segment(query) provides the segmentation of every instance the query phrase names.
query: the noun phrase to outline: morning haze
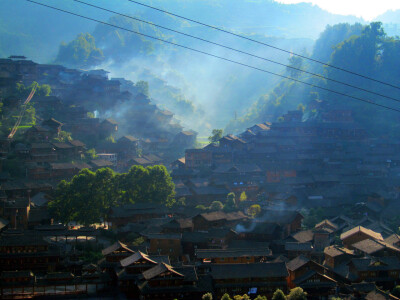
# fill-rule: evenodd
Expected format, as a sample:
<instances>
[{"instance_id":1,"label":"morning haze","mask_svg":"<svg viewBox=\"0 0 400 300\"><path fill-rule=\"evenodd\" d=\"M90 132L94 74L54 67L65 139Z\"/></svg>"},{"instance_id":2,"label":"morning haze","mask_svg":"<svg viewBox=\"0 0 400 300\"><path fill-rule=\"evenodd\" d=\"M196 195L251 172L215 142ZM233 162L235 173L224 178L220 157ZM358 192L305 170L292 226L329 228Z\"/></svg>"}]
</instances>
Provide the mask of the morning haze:
<instances>
[{"instance_id":1,"label":"morning haze","mask_svg":"<svg viewBox=\"0 0 400 300\"><path fill-rule=\"evenodd\" d=\"M316 1L305 3L295 0L172 0L168 1L104 0L3 0L0 6L0 299L48 298L137 299L289 299L398 299L400 295L400 142L400 9L398 2Z\"/></svg>"}]
</instances>

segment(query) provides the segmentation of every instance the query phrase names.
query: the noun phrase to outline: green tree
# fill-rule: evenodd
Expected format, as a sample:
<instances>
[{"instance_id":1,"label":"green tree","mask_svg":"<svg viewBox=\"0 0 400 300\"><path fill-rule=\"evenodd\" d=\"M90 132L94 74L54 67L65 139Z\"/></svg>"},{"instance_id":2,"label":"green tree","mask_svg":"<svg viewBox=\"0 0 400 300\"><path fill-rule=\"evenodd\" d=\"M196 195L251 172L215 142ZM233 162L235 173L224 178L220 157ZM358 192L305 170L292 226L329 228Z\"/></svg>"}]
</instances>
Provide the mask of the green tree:
<instances>
[{"instance_id":1,"label":"green tree","mask_svg":"<svg viewBox=\"0 0 400 300\"><path fill-rule=\"evenodd\" d=\"M55 191L53 199L49 203L49 212L52 217L57 221L59 221L64 224L67 224L75 219L76 211L75 200L73 197L70 186L70 183L64 180L62 180L58 185Z\"/></svg>"},{"instance_id":2,"label":"green tree","mask_svg":"<svg viewBox=\"0 0 400 300\"><path fill-rule=\"evenodd\" d=\"M96 184L96 173L93 172L87 169L83 169L78 175L74 176L71 182L70 189L70 197L74 198L73 202L75 203L75 221L86 226L96 223L100 222L104 208L102 206L101 196L103 187L99 188Z\"/></svg>"},{"instance_id":3,"label":"green tree","mask_svg":"<svg viewBox=\"0 0 400 300\"><path fill-rule=\"evenodd\" d=\"M239 197L240 202L247 201L247 196L244 190L240 195L240 199Z\"/></svg>"},{"instance_id":4,"label":"green tree","mask_svg":"<svg viewBox=\"0 0 400 300\"><path fill-rule=\"evenodd\" d=\"M148 167L150 179L149 182L150 202L163 204L167 204L171 202L174 198L175 194L175 186L170 175L165 166L161 165L155 165L157 166Z\"/></svg>"},{"instance_id":5,"label":"green tree","mask_svg":"<svg viewBox=\"0 0 400 300\"><path fill-rule=\"evenodd\" d=\"M246 294L242 295L235 295L233 299L236 300L250 300L251 298Z\"/></svg>"},{"instance_id":6,"label":"green tree","mask_svg":"<svg viewBox=\"0 0 400 300\"><path fill-rule=\"evenodd\" d=\"M297 287L292 289L291 290L288 296L287 297L288 300L307 300L307 294L301 287Z\"/></svg>"},{"instance_id":7,"label":"green tree","mask_svg":"<svg viewBox=\"0 0 400 300\"><path fill-rule=\"evenodd\" d=\"M171 205L174 199L175 193L175 187L172 181L172 179L165 166L156 165L154 166L145 168L141 166L132 166L128 173L120 174L118 177L119 186L118 190L119 190L122 203L132 203L143 202L158 203L166 205Z\"/></svg>"},{"instance_id":8,"label":"green tree","mask_svg":"<svg viewBox=\"0 0 400 300\"><path fill-rule=\"evenodd\" d=\"M69 132L64 131L60 131L59 136L57 138L53 139L58 142L65 142L70 141L72 140L71 133Z\"/></svg>"},{"instance_id":9,"label":"green tree","mask_svg":"<svg viewBox=\"0 0 400 300\"><path fill-rule=\"evenodd\" d=\"M116 174L109 168L100 169L94 172L84 169L74 176L70 182L62 181L58 186L55 192L55 197L49 204L51 213L54 218L64 223L67 223L73 220L85 225L89 225L107 219L107 213L112 206L116 206L127 203L146 202L158 203L166 206L174 200L174 185L170 176L164 166L155 166L146 168L133 166L128 173Z\"/></svg>"},{"instance_id":10,"label":"green tree","mask_svg":"<svg viewBox=\"0 0 400 300\"><path fill-rule=\"evenodd\" d=\"M232 192L228 194L227 197L225 204L224 209L228 211L233 210L235 210L237 206L236 203L235 194Z\"/></svg>"},{"instance_id":11,"label":"green tree","mask_svg":"<svg viewBox=\"0 0 400 300\"><path fill-rule=\"evenodd\" d=\"M223 205L222 202L218 201L213 201L210 206L210 210L214 211L218 211L223 209Z\"/></svg>"},{"instance_id":12,"label":"green tree","mask_svg":"<svg viewBox=\"0 0 400 300\"><path fill-rule=\"evenodd\" d=\"M89 159L95 159L97 157L95 148L93 148L88 150L87 150L85 154L85 158L86 157Z\"/></svg>"},{"instance_id":13,"label":"green tree","mask_svg":"<svg viewBox=\"0 0 400 300\"><path fill-rule=\"evenodd\" d=\"M268 297L259 295L254 299L257 300L267 300L267 298Z\"/></svg>"},{"instance_id":14,"label":"green tree","mask_svg":"<svg viewBox=\"0 0 400 300\"><path fill-rule=\"evenodd\" d=\"M36 90L35 95L40 96L44 96L46 97L50 95L51 93L51 89L50 85L46 84L42 84L44 85L39 85Z\"/></svg>"},{"instance_id":15,"label":"green tree","mask_svg":"<svg viewBox=\"0 0 400 300\"><path fill-rule=\"evenodd\" d=\"M202 300L212 300L213 298L211 293L207 293L202 296Z\"/></svg>"},{"instance_id":16,"label":"green tree","mask_svg":"<svg viewBox=\"0 0 400 300\"><path fill-rule=\"evenodd\" d=\"M91 34L87 33L85 34L81 33L73 40L69 44L63 43L60 45L58 54L56 60L57 63L61 63L76 67L88 67L96 65L102 62L104 58L102 50L96 47L95 38Z\"/></svg>"},{"instance_id":17,"label":"green tree","mask_svg":"<svg viewBox=\"0 0 400 300\"><path fill-rule=\"evenodd\" d=\"M194 208L202 210L206 210L207 208L203 205L198 205Z\"/></svg>"},{"instance_id":18,"label":"green tree","mask_svg":"<svg viewBox=\"0 0 400 300\"><path fill-rule=\"evenodd\" d=\"M336 46L334 51L332 54L330 63L339 66L345 66L355 72L365 75L372 75L375 71L377 67L377 63L381 54L383 42L386 35L383 29L381 22L374 22L364 28L361 35L357 36L352 36ZM352 76L346 74L341 77L337 77L339 74L337 70L329 70L329 77L335 78L333 77L341 78L341 81L345 81ZM362 81L358 79L357 83Z\"/></svg>"},{"instance_id":19,"label":"green tree","mask_svg":"<svg viewBox=\"0 0 400 300\"><path fill-rule=\"evenodd\" d=\"M99 202L101 206L100 213L104 220L106 220L111 207L118 205L118 197L117 199L118 194L116 182L116 175L112 169L108 168L103 168L96 171L95 176L95 183L94 190L98 192L97 196Z\"/></svg>"},{"instance_id":20,"label":"green tree","mask_svg":"<svg viewBox=\"0 0 400 300\"><path fill-rule=\"evenodd\" d=\"M272 299L273 300L286 300L286 296L285 295L281 289L277 289L274 293Z\"/></svg>"},{"instance_id":21,"label":"green tree","mask_svg":"<svg viewBox=\"0 0 400 300\"><path fill-rule=\"evenodd\" d=\"M212 135L208 138L211 144L212 143L217 143L222 137L223 133L223 129L213 129L212 131Z\"/></svg>"},{"instance_id":22,"label":"green tree","mask_svg":"<svg viewBox=\"0 0 400 300\"><path fill-rule=\"evenodd\" d=\"M232 300L229 295L230 294L225 293L221 298L221 300Z\"/></svg>"},{"instance_id":23,"label":"green tree","mask_svg":"<svg viewBox=\"0 0 400 300\"><path fill-rule=\"evenodd\" d=\"M255 217L260 214L261 210L261 209L260 205L256 204L252 205L251 205L248 210L248 214L252 217L254 218Z\"/></svg>"}]
</instances>

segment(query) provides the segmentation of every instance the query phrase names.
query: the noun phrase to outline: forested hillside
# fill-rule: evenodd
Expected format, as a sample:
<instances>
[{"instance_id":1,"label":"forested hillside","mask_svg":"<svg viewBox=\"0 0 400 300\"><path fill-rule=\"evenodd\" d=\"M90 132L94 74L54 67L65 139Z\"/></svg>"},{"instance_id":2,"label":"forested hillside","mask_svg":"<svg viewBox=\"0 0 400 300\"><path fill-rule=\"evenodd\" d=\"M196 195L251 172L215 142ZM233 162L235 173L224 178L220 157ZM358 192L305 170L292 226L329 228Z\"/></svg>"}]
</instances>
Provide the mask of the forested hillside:
<instances>
[{"instance_id":1,"label":"forested hillside","mask_svg":"<svg viewBox=\"0 0 400 300\"><path fill-rule=\"evenodd\" d=\"M309 89L284 81L274 76L236 65L105 25L92 22L19 0L8 7L7 0L0 3L0 55L21 54L41 63L56 63L75 68L102 68L111 71L110 77L124 77L135 82L143 80L148 82L150 95L159 106L174 111L186 126L205 132L213 128L222 128L238 116L240 117L228 126L228 130L233 132L246 126L257 120L276 118L287 109L297 108L298 104L305 102L298 93L309 93ZM183 3L177 0L167 1L153 0L149 4L247 36L272 45L324 61L329 61L334 46L354 35L361 35L364 21L355 17L335 15L310 4L283 5L274 1L226 0L208 0L202 1L188 0ZM109 1L100 0L87 2L206 39L282 63L286 63L291 55L236 38L124 0ZM47 0L42 2L108 22L121 27L194 48L284 75L284 67L256 59L143 23L71 1L56 2ZM325 72L321 66L311 65L304 61L292 62L317 73ZM389 14L381 17L390 22L394 20ZM315 80L304 76L304 80ZM389 27L393 29L395 24L391 23ZM20 11L30 11L22 15ZM281 89L288 90L281 94Z\"/></svg>"},{"instance_id":2,"label":"forested hillside","mask_svg":"<svg viewBox=\"0 0 400 300\"><path fill-rule=\"evenodd\" d=\"M380 22L375 22L367 26L342 24L327 27L315 44L312 58L328 62L332 65L385 82L395 86L400 86L400 60L397 54L400 50L400 42L398 38L387 36ZM360 122L372 132L382 135L398 135L398 126L392 120L398 120L398 115L392 111L313 87L287 79L282 79L272 91L260 97L258 101L253 104L248 113L237 121L232 121L228 126L227 131L235 132L255 123L276 120L287 110L300 109L305 110L307 118L318 118L324 107L330 106L351 108L355 114L355 119ZM311 72L321 74L327 78L346 83L367 90L394 98L400 99L400 90L389 86L332 68L326 67L298 58L296 66ZM398 109L399 105L395 101L338 83L333 81L311 76L311 75L287 70L286 75L303 81L312 84L369 101ZM294 62L293 57L289 62Z\"/></svg>"}]
</instances>

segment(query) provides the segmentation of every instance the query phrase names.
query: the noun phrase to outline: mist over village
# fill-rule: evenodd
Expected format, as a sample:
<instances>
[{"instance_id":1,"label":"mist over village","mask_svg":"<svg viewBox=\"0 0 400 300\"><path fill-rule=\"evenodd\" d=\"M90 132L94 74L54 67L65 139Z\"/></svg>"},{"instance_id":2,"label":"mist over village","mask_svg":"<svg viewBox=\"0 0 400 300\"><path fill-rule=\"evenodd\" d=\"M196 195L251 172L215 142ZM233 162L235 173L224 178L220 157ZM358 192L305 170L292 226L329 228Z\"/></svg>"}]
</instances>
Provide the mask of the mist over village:
<instances>
[{"instance_id":1,"label":"mist over village","mask_svg":"<svg viewBox=\"0 0 400 300\"><path fill-rule=\"evenodd\" d=\"M0 0L0 299L272 300L400 300L400 5L395 1L377 1L263 0Z\"/></svg>"}]
</instances>

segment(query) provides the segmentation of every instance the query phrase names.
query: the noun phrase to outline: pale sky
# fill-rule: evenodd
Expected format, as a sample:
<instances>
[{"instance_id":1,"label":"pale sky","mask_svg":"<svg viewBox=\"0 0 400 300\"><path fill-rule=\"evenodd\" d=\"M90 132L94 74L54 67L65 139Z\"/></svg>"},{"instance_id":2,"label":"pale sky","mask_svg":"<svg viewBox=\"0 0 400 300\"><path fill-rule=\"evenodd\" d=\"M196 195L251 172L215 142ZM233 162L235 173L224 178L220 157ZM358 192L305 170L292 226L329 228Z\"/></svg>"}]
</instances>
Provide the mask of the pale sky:
<instances>
[{"instance_id":1,"label":"pale sky","mask_svg":"<svg viewBox=\"0 0 400 300\"><path fill-rule=\"evenodd\" d=\"M393 10L400 9L400 0L274 0L281 3L290 4L296 3L305 2L311 3L317 5L323 9L333 13L345 15L354 15L358 17L363 17L367 21L369 21L388 10Z\"/></svg>"}]
</instances>

